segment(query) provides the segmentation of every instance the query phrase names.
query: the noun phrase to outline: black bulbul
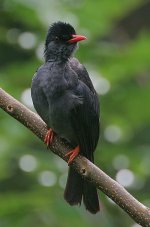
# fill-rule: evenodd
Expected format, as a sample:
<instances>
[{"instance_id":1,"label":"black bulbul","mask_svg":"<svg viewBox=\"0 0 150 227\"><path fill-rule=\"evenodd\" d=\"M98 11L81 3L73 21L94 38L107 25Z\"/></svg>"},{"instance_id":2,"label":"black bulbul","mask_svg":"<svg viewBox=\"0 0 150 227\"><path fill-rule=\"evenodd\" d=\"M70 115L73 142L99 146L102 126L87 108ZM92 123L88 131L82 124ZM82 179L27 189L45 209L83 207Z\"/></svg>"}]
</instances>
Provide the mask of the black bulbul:
<instances>
[{"instance_id":1,"label":"black bulbul","mask_svg":"<svg viewBox=\"0 0 150 227\"><path fill-rule=\"evenodd\" d=\"M77 47L78 42L87 38L85 36L77 35L74 29L69 23L58 22L51 25L48 31L46 38L44 56L45 54L45 62L37 71L33 78L31 92L34 106L37 112L47 125L48 129L49 129L45 136L45 143L49 146L53 140L54 134L56 134L68 141L72 145L73 149L67 153L69 168L68 178L64 195L67 202L71 205L81 204L82 199L87 210L94 214L99 211L99 202L96 188L89 182L84 179L72 168L71 164L74 159L79 153L94 163L94 158L93 153L97 145L99 137L99 104L98 97L92 83L88 73L84 66L75 58L72 56Z\"/></svg>"}]
</instances>

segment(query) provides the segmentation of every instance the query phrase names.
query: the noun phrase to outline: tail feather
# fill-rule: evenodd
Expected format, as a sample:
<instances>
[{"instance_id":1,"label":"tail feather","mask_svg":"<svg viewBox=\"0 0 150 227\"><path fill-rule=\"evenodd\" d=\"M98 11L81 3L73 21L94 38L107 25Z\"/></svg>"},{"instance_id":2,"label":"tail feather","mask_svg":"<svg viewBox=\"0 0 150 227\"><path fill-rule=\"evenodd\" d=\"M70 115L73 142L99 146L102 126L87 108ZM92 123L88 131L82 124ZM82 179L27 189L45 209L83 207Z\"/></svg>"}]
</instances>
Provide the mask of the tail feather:
<instances>
[{"instance_id":1,"label":"tail feather","mask_svg":"<svg viewBox=\"0 0 150 227\"><path fill-rule=\"evenodd\" d=\"M66 186L65 190L64 195L65 200L71 205L74 205L81 204L83 191L83 180L79 174L71 167L69 167L68 177Z\"/></svg>"},{"instance_id":2,"label":"tail feather","mask_svg":"<svg viewBox=\"0 0 150 227\"><path fill-rule=\"evenodd\" d=\"M80 206L83 196L83 201L85 206L88 211L94 214L98 212L100 210L99 205L99 201L97 191L95 187L89 182L84 180L72 167L69 167L69 170L67 182L65 190L64 195L65 200L71 205L75 205L79 204Z\"/></svg>"},{"instance_id":3,"label":"tail feather","mask_svg":"<svg viewBox=\"0 0 150 227\"><path fill-rule=\"evenodd\" d=\"M91 183L84 180L83 195L83 201L85 206L88 211L94 214L95 214L100 210L99 201L98 197L97 190Z\"/></svg>"}]
</instances>

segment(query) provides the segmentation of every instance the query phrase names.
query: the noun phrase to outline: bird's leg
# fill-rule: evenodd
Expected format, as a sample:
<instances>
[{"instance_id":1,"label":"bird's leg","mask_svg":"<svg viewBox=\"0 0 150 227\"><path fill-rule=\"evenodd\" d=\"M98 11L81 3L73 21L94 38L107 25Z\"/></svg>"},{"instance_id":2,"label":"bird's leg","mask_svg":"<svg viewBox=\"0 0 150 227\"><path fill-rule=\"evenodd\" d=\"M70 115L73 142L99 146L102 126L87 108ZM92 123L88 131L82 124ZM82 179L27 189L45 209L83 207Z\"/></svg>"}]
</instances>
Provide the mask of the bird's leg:
<instances>
[{"instance_id":1,"label":"bird's leg","mask_svg":"<svg viewBox=\"0 0 150 227\"><path fill-rule=\"evenodd\" d=\"M47 146L47 149L52 142L54 137L54 131L50 128L45 135L44 142Z\"/></svg>"},{"instance_id":2,"label":"bird's leg","mask_svg":"<svg viewBox=\"0 0 150 227\"><path fill-rule=\"evenodd\" d=\"M72 150L66 153L65 156L65 157L69 156L68 165L70 165L75 158L79 153L79 145L77 146Z\"/></svg>"}]
</instances>

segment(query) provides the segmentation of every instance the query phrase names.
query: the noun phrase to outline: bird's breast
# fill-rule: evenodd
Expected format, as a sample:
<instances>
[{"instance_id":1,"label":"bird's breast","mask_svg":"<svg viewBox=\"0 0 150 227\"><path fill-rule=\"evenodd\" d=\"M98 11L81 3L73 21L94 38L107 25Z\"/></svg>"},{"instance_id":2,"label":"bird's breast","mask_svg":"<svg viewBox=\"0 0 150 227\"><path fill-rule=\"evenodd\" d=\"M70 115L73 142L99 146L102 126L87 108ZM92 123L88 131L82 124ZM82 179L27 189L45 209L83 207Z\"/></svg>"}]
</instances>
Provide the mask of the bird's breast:
<instances>
[{"instance_id":1,"label":"bird's breast","mask_svg":"<svg viewBox=\"0 0 150 227\"><path fill-rule=\"evenodd\" d=\"M54 98L51 102L49 106L49 111L50 127L54 129L53 130L63 138L67 139L66 140L74 142L74 132L72 128L71 119L71 111L75 104L75 97L70 90L65 92L60 96Z\"/></svg>"}]
</instances>

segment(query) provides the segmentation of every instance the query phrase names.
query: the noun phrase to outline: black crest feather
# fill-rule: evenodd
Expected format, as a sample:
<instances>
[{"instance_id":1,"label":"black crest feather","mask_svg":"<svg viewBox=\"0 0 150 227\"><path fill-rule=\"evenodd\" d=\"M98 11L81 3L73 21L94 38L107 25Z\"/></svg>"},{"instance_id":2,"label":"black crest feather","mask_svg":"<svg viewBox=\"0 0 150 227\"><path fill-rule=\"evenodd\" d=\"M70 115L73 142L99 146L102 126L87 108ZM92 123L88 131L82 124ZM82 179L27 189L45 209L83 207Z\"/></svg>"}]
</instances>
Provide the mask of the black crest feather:
<instances>
[{"instance_id":1,"label":"black crest feather","mask_svg":"<svg viewBox=\"0 0 150 227\"><path fill-rule=\"evenodd\" d=\"M73 34L76 34L75 29L68 23L58 21L58 22L53 23L49 28L46 39L46 44L45 42L46 46L52 39L53 41L53 38L57 36L58 37L62 39L65 39L66 36L66 40L72 37Z\"/></svg>"}]
</instances>

